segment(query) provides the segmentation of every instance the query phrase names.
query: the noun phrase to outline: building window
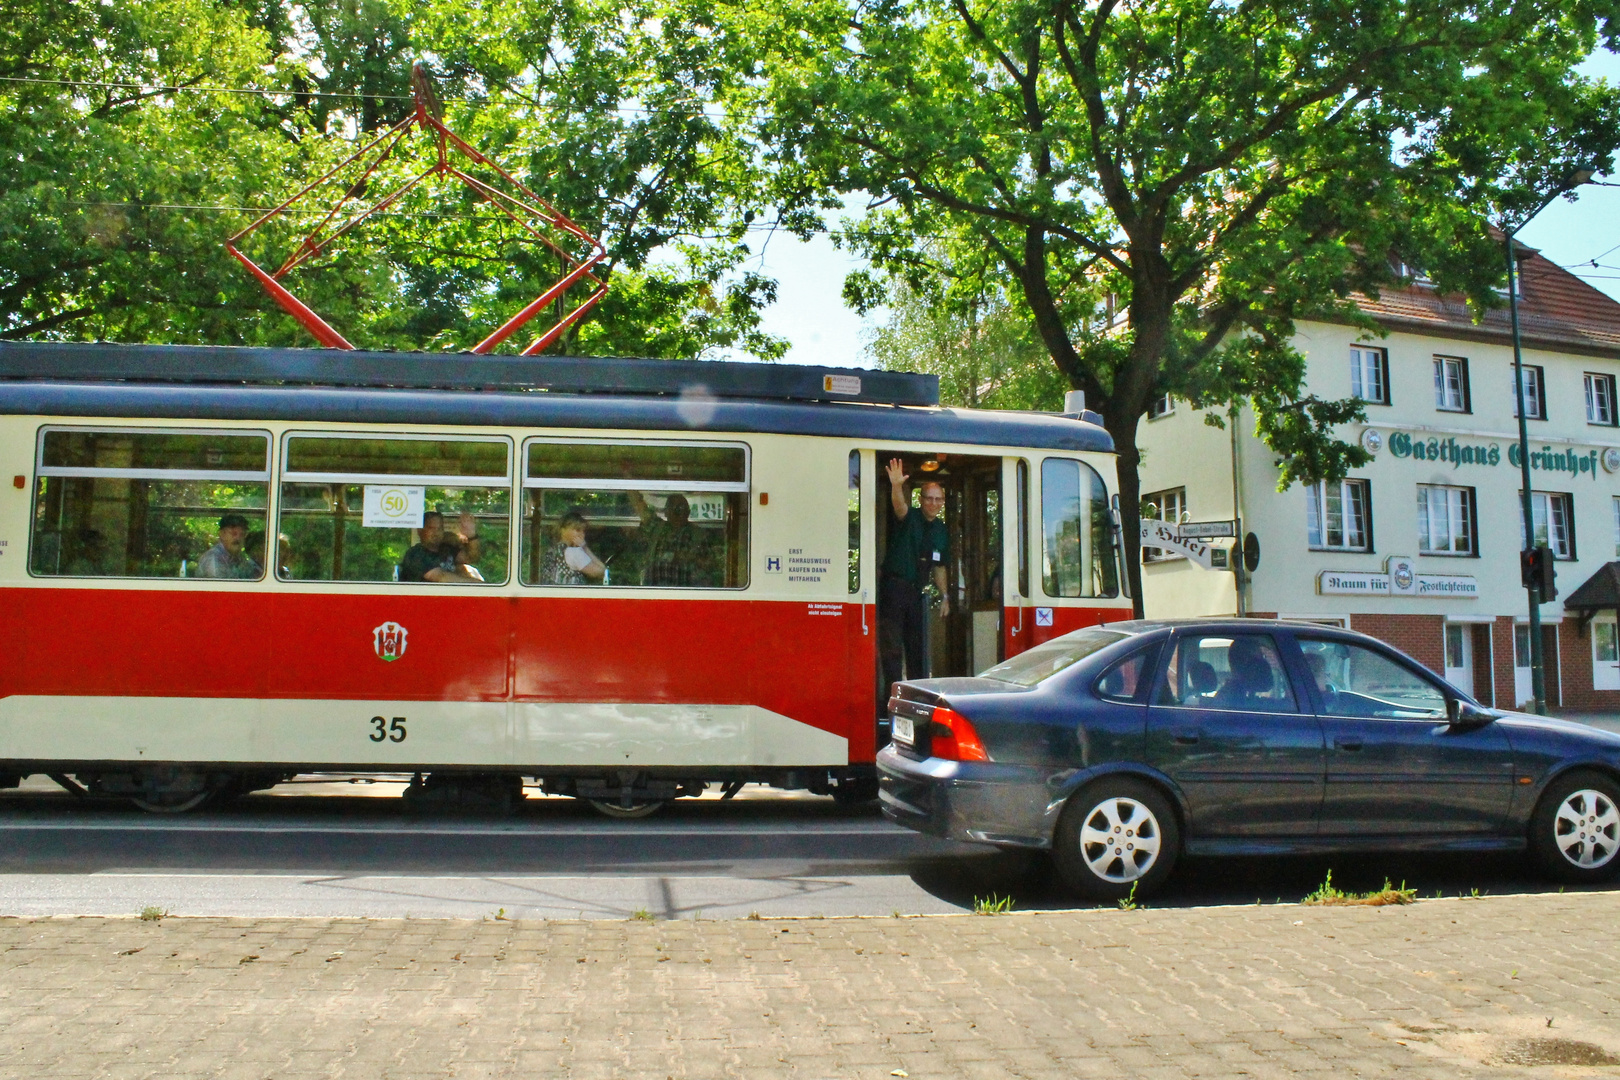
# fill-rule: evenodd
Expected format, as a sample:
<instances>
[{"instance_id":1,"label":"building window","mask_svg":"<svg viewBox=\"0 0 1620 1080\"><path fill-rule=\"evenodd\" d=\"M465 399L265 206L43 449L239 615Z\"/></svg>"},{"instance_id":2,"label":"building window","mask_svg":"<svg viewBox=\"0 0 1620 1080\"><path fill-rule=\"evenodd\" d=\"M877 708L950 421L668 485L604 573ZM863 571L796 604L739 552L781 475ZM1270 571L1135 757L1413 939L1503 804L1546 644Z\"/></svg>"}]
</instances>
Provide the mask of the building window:
<instances>
[{"instance_id":1,"label":"building window","mask_svg":"<svg viewBox=\"0 0 1620 1080\"><path fill-rule=\"evenodd\" d=\"M1387 350L1357 346L1350 349L1351 369L1351 395L1372 404L1390 404Z\"/></svg>"},{"instance_id":2,"label":"building window","mask_svg":"<svg viewBox=\"0 0 1620 1080\"><path fill-rule=\"evenodd\" d=\"M1531 497L1534 526L1534 545L1546 545L1558 560L1572 560L1575 556L1574 520L1572 510L1572 496L1567 493L1532 492ZM1520 508L1521 526L1521 550L1524 546L1522 502Z\"/></svg>"},{"instance_id":3,"label":"building window","mask_svg":"<svg viewBox=\"0 0 1620 1080\"><path fill-rule=\"evenodd\" d=\"M1477 552L1474 490L1470 488L1419 485L1417 490L1418 508L1419 547L1421 553L1439 555L1473 555Z\"/></svg>"},{"instance_id":4,"label":"building window","mask_svg":"<svg viewBox=\"0 0 1620 1080\"><path fill-rule=\"evenodd\" d=\"M1310 549L1325 550L1366 551L1371 549L1371 524L1369 483L1365 480L1346 480L1336 484L1318 483L1307 487L1307 522Z\"/></svg>"},{"instance_id":5,"label":"building window","mask_svg":"<svg viewBox=\"0 0 1620 1080\"><path fill-rule=\"evenodd\" d=\"M1617 646L1616 624L1612 622L1594 622L1591 626L1593 670L1593 688L1599 690L1620 690L1620 650Z\"/></svg>"},{"instance_id":6,"label":"building window","mask_svg":"<svg viewBox=\"0 0 1620 1080\"><path fill-rule=\"evenodd\" d=\"M1516 624L1514 628L1514 663L1516 668L1527 669L1531 667L1529 628L1527 624Z\"/></svg>"},{"instance_id":7,"label":"building window","mask_svg":"<svg viewBox=\"0 0 1620 1080\"><path fill-rule=\"evenodd\" d=\"M1613 497L1611 501L1614 525L1615 537L1615 555L1620 558L1620 497Z\"/></svg>"},{"instance_id":8,"label":"building window","mask_svg":"<svg viewBox=\"0 0 1620 1080\"><path fill-rule=\"evenodd\" d=\"M1185 488L1176 488L1148 494L1143 500L1141 516L1149 520L1157 520L1176 524L1183 521L1187 514L1187 504ZM1142 549L1144 561L1153 562L1182 557L1177 553L1155 547L1147 546Z\"/></svg>"},{"instance_id":9,"label":"building window","mask_svg":"<svg viewBox=\"0 0 1620 1080\"><path fill-rule=\"evenodd\" d=\"M1543 420L1547 418L1544 390L1544 370L1541 366L1522 365L1520 369L1523 380L1523 396L1526 418ZM1512 405L1514 417L1518 416L1518 395L1515 393Z\"/></svg>"},{"instance_id":10,"label":"building window","mask_svg":"<svg viewBox=\"0 0 1620 1080\"><path fill-rule=\"evenodd\" d=\"M1613 375L1594 373L1585 373L1584 380L1586 415L1588 423L1601 425L1612 426L1616 425L1615 392L1615 379Z\"/></svg>"},{"instance_id":11,"label":"building window","mask_svg":"<svg viewBox=\"0 0 1620 1080\"><path fill-rule=\"evenodd\" d=\"M1434 360L1434 375L1436 399L1436 408L1443 411L1470 412L1467 359L1436 356Z\"/></svg>"},{"instance_id":12,"label":"building window","mask_svg":"<svg viewBox=\"0 0 1620 1080\"><path fill-rule=\"evenodd\" d=\"M1174 413L1174 397L1168 393L1154 399L1150 404L1148 411L1149 419L1156 419Z\"/></svg>"}]
</instances>

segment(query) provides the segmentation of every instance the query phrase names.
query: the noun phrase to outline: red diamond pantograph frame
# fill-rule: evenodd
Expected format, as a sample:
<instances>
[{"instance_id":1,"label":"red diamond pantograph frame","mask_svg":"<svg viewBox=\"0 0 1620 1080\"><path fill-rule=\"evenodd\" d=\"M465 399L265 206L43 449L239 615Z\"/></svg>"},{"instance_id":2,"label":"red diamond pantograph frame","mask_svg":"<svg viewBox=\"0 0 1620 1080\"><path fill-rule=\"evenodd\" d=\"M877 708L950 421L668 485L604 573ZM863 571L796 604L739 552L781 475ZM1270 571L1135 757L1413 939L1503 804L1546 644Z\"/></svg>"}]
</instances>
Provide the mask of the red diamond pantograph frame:
<instances>
[{"instance_id":1,"label":"red diamond pantograph frame","mask_svg":"<svg viewBox=\"0 0 1620 1080\"><path fill-rule=\"evenodd\" d=\"M412 67L413 109L408 116L376 139L227 240L226 247L285 310L327 347L350 350L355 347L280 283L285 274L318 255L368 217L393 205L412 189L435 175L457 178L561 258L568 271L556 283L471 349L475 353L488 353L577 283L585 282L594 287L586 299L522 351L524 356L540 353L567 329L585 315L605 294L608 285L591 271L606 257L600 242L446 127L431 78L420 63ZM265 271L239 249L238 243L355 163L364 161L375 152L376 156L274 273ZM420 129L437 139L437 161L368 207L357 206L376 170L389 158L413 129ZM507 194L469 174L454 163L450 151L493 171L521 195ZM541 230L543 224L589 245L585 256L575 256Z\"/></svg>"}]
</instances>

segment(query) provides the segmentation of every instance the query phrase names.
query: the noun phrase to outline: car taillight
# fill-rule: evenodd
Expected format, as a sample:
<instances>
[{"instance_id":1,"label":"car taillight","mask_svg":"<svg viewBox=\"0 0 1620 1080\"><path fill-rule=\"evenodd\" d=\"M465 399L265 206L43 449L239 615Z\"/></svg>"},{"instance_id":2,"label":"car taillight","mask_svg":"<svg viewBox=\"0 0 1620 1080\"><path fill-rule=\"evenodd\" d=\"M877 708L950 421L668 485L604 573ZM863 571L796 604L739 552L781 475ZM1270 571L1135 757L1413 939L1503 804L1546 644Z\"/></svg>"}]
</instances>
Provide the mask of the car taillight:
<instances>
[{"instance_id":1,"label":"car taillight","mask_svg":"<svg viewBox=\"0 0 1620 1080\"><path fill-rule=\"evenodd\" d=\"M932 714L931 755L938 758L957 761L989 761L989 756L976 730L968 719L950 708L942 706L935 708Z\"/></svg>"}]
</instances>

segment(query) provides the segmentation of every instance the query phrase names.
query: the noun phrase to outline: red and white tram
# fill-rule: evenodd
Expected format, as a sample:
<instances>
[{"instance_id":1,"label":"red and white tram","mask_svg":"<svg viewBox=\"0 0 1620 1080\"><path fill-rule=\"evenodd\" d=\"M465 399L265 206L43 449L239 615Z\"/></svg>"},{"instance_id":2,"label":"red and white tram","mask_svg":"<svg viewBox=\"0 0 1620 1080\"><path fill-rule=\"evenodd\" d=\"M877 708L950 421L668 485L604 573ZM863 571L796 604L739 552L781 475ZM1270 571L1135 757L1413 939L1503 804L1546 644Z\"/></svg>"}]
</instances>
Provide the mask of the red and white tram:
<instances>
[{"instance_id":1,"label":"red and white tram","mask_svg":"<svg viewBox=\"0 0 1620 1080\"><path fill-rule=\"evenodd\" d=\"M0 786L43 772L72 789L127 796L152 809L177 809L307 772L415 772L417 797L511 797L529 777L551 790L634 811L710 785L761 782L858 798L874 790L873 757L885 735L875 600L890 511L882 463L895 456L948 491L951 613L932 622L934 675L967 674L1078 626L1124 617L1111 439L1092 417L941 409L933 377L782 365L148 346L0 343L0 524ZM432 511L471 540L447 582L400 581L400 568ZM602 580L566 573L561 530L581 521Z\"/></svg>"}]
</instances>

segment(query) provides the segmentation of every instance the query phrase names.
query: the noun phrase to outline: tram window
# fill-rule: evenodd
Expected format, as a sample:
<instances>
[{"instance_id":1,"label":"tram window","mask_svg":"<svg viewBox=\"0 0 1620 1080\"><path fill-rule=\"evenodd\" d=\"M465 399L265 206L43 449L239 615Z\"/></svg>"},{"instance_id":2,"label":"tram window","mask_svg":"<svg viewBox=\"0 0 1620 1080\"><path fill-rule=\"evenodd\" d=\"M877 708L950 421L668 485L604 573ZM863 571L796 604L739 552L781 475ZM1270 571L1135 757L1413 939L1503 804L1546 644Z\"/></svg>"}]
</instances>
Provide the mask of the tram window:
<instances>
[{"instance_id":1,"label":"tram window","mask_svg":"<svg viewBox=\"0 0 1620 1080\"><path fill-rule=\"evenodd\" d=\"M743 588L748 581L748 460L746 447L736 445L676 443L535 442L528 444L523 499L521 579L527 585L570 585L635 587Z\"/></svg>"},{"instance_id":2,"label":"tram window","mask_svg":"<svg viewBox=\"0 0 1620 1080\"><path fill-rule=\"evenodd\" d=\"M861 533L860 510L860 451L851 451L848 458L848 592L852 595L858 592L860 587L860 547Z\"/></svg>"},{"instance_id":3,"label":"tram window","mask_svg":"<svg viewBox=\"0 0 1620 1080\"><path fill-rule=\"evenodd\" d=\"M1085 463L1069 459L1047 458L1042 464L1043 588L1049 597L1112 597L1118 595L1118 578L1113 526L1106 489L1099 475Z\"/></svg>"},{"instance_id":4,"label":"tram window","mask_svg":"<svg viewBox=\"0 0 1620 1080\"><path fill-rule=\"evenodd\" d=\"M265 564L265 519L268 485L269 440L267 434L235 431L168 431L58 428L41 430L29 567L35 575L85 577L198 577L200 560L208 576L258 579ZM223 531L220 523L234 515L244 523ZM216 544L221 550L203 561Z\"/></svg>"},{"instance_id":5,"label":"tram window","mask_svg":"<svg viewBox=\"0 0 1620 1080\"><path fill-rule=\"evenodd\" d=\"M436 580L419 576L424 566L446 570L443 582L498 584L507 580L510 542L510 444L507 440L288 435L280 490L278 575L286 580L375 582ZM441 533L438 544L431 544L435 531Z\"/></svg>"}]
</instances>

